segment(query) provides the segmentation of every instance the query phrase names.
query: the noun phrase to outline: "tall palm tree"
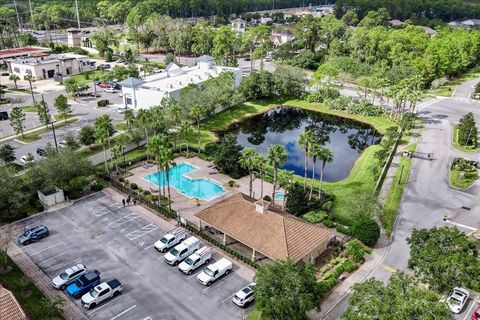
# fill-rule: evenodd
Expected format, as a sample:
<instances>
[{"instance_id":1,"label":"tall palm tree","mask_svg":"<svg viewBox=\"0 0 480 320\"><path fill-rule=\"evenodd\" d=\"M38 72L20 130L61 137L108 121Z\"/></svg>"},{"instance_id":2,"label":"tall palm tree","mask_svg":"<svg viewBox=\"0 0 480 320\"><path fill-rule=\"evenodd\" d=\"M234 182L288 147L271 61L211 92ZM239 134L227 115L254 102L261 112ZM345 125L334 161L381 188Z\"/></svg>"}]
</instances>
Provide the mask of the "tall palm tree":
<instances>
[{"instance_id":1,"label":"tall palm tree","mask_svg":"<svg viewBox=\"0 0 480 320\"><path fill-rule=\"evenodd\" d=\"M295 183L294 179L294 175L293 171L281 170L280 169L278 178L280 187L282 187L285 191L285 192L282 205L282 210L284 210L287 198L288 198L290 190L292 189Z\"/></svg>"},{"instance_id":2,"label":"tall palm tree","mask_svg":"<svg viewBox=\"0 0 480 320\"><path fill-rule=\"evenodd\" d=\"M170 213L172 211L171 206L171 201L170 182L170 178L169 176L170 168L176 165L172 149L170 147L165 147L161 152L161 154L160 158L163 163L163 166L165 170L166 176L167 187L168 195L168 203Z\"/></svg>"},{"instance_id":3,"label":"tall palm tree","mask_svg":"<svg viewBox=\"0 0 480 320\"><path fill-rule=\"evenodd\" d=\"M249 174L249 196L252 197L253 179L253 171L256 165L257 158L257 154L254 148L245 148L242 152L242 153L239 159L239 163L241 167L248 170Z\"/></svg>"},{"instance_id":4,"label":"tall palm tree","mask_svg":"<svg viewBox=\"0 0 480 320\"><path fill-rule=\"evenodd\" d=\"M320 146L318 144L314 144L310 146L309 152L308 156L312 158L312 181L310 187L309 200L311 200L313 191L313 187L315 179L315 172L317 159L321 154L320 155L321 150Z\"/></svg>"},{"instance_id":5,"label":"tall palm tree","mask_svg":"<svg viewBox=\"0 0 480 320\"><path fill-rule=\"evenodd\" d=\"M322 165L320 169L320 177L319 182L320 180L319 187L319 198L321 201L321 188L323 180L323 175L326 164L327 163L331 163L333 160L333 155L331 151L328 147L322 147L320 150L319 154L316 156L322 161Z\"/></svg>"},{"instance_id":6,"label":"tall palm tree","mask_svg":"<svg viewBox=\"0 0 480 320\"><path fill-rule=\"evenodd\" d=\"M138 128L142 128L143 127L147 144L148 146L149 141L148 128L149 130L150 117L149 110L145 109L140 109L138 112L137 116L135 119L135 123ZM147 159L148 161L149 154L148 147L147 150Z\"/></svg>"},{"instance_id":7,"label":"tall palm tree","mask_svg":"<svg viewBox=\"0 0 480 320\"><path fill-rule=\"evenodd\" d=\"M116 143L119 149L120 155L122 156L123 160L123 165L125 165L125 148L127 144L131 141L131 136L127 133L123 133L116 138Z\"/></svg>"},{"instance_id":8,"label":"tall palm tree","mask_svg":"<svg viewBox=\"0 0 480 320\"><path fill-rule=\"evenodd\" d=\"M267 164L267 160L264 155L258 154L257 154L255 162L256 167L259 171L261 183L260 198L261 199L263 199L264 181L265 167Z\"/></svg>"},{"instance_id":9,"label":"tall palm tree","mask_svg":"<svg viewBox=\"0 0 480 320\"><path fill-rule=\"evenodd\" d=\"M410 109L409 111L413 113L414 111L415 113L415 109L418 102L421 101L422 96L422 92L418 90L414 90L408 94L408 99L410 103Z\"/></svg>"},{"instance_id":10,"label":"tall palm tree","mask_svg":"<svg viewBox=\"0 0 480 320\"><path fill-rule=\"evenodd\" d=\"M133 110L129 109L126 109L124 113L124 120L126 121L128 129L130 129L135 119L135 116Z\"/></svg>"},{"instance_id":11,"label":"tall palm tree","mask_svg":"<svg viewBox=\"0 0 480 320\"><path fill-rule=\"evenodd\" d=\"M201 118L205 115L206 109L204 106L198 105L194 105L190 112L191 115L194 119L197 125L198 145L198 154L200 151L200 145L201 141L200 130L200 122Z\"/></svg>"},{"instance_id":12,"label":"tall palm tree","mask_svg":"<svg viewBox=\"0 0 480 320\"><path fill-rule=\"evenodd\" d=\"M155 107L149 110L149 120L148 124L150 125L154 132L154 134L157 134L164 131L166 127L166 122L164 116L164 110L159 107Z\"/></svg>"},{"instance_id":13,"label":"tall palm tree","mask_svg":"<svg viewBox=\"0 0 480 320\"><path fill-rule=\"evenodd\" d=\"M159 190L163 190L164 190L164 181L161 177L161 172L163 172L163 166L165 161L162 159L163 153L163 149L166 147L164 141L163 137L159 135L154 135L156 136L151 137L147 145L148 152L152 154L155 159L157 163L157 173ZM160 207L160 200L158 206ZM164 195L164 191L163 191L163 195Z\"/></svg>"},{"instance_id":14,"label":"tall palm tree","mask_svg":"<svg viewBox=\"0 0 480 320\"><path fill-rule=\"evenodd\" d=\"M11 74L9 77L9 81L10 80L14 82L15 89L18 89L17 81L21 79L20 78L19 76L15 74Z\"/></svg>"},{"instance_id":15,"label":"tall palm tree","mask_svg":"<svg viewBox=\"0 0 480 320\"><path fill-rule=\"evenodd\" d=\"M273 188L272 195L272 204L275 204L275 192L277 184L277 180L278 168L279 167L283 165L287 159L287 153L285 147L281 145L277 144L271 146L268 150L268 156L267 154L268 162L273 166L274 170Z\"/></svg>"},{"instance_id":16,"label":"tall palm tree","mask_svg":"<svg viewBox=\"0 0 480 320\"><path fill-rule=\"evenodd\" d=\"M118 164L118 160L117 160L120 155L120 146L116 145L117 146L113 146L111 150L112 156L113 159L115 164L116 172L119 172Z\"/></svg>"},{"instance_id":17,"label":"tall palm tree","mask_svg":"<svg viewBox=\"0 0 480 320\"><path fill-rule=\"evenodd\" d=\"M36 101L34 96L32 82L33 84L36 80L34 76L30 75L25 75L24 78L24 80L29 82L30 91L32 98L33 105L35 105Z\"/></svg>"},{"instance_id":18,"label":"tall palm tree","mask_svg":"<svg viewBox=\"0 0 480 320\"><path fill-rule=\"evenodd\" d=\"M106 150L106 144L109 139L109 133L108 128L107 128L100 122L95 121L95 126L94 128L95 132L95 137L96 141L102 144L103 151L104 155L105 173L108 174L109 172L107 159Z\"/></svg>"},{"instance_id":19,"label":"tall palm tree","mask_svg":"<svg viewBox=\"0 0 480 320\"><path fill-rule=\"evenodd\" d=\"M180 125L180 132L186 144L187 157L189 157L189 143L188 139L189 137L193 132L193 127L190 121L186 120L183 120Z\"/></svg>"},{"instance_id":20,"label":"tall palm tree","mask_svg":"<svg viewBox=\"0 0 480 320\"><path fill-rule=\"evenodd\" d=\"M106 114L96 118L95 123L95 127L100 127L104 129L107 133L107 139L108 149L111 149L111 140L110 138L113 131L112 121L109 115L107 114Z\"/></svg>"},{"instance_id":21,"label":"tall palm tree","mask_svg":"<svg viewBox=\"0 0 480 320\"><path fill-rule=\"evenodd\" d=\"M306 190L306 186L308 167L308 156L309 148L312 143L314 140L314 133L312 130L308 129L299 134L298 143L305 151L304 173L304 190Z\"/></svg>"},{"instance_id":22,"label":"tall palm tree","mask_svg":"<svg viewBox=\"0 0 480 320\"><path fill-rule=\"evenodd\" d=\"M178 124L180 121L182 110L176 100L172 99L172 100L169 106L169 115L173 125L176 127L174 143L174 149L178 148L177 147L177 142L179 133L178 130Z\"/></svg>"}]
</instances>

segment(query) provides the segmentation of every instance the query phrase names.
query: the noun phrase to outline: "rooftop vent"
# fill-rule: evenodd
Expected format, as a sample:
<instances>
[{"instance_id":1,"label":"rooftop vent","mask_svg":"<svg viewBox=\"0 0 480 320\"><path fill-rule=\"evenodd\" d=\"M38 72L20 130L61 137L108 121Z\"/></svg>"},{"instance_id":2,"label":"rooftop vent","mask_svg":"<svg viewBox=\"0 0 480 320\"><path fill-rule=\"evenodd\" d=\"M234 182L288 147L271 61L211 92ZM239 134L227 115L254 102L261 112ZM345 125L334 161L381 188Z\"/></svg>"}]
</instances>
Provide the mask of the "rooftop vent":
<instances>
[{"instance_id":1,"label":"rooftop vent","mask_svg":"<svg viewBox=\"0 0 480 320\"><path fill-rule=\"evenodd\" d=\"M271 203L265 200L261 199L255 202L256 211L263 214L266 210L268 210Z\"/></svg>"}]
</instances>

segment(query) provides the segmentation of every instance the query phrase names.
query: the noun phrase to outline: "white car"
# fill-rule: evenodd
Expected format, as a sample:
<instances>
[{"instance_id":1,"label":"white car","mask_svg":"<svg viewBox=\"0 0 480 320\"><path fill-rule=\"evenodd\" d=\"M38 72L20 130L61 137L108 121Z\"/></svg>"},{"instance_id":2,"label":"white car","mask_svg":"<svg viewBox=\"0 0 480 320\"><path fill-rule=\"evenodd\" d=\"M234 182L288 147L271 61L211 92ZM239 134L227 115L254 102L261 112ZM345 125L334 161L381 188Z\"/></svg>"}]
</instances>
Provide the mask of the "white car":
<instances>
[{"instance_id":1,"label":"white car","mask_svg":"<svg viewBox=\"0 0 480 320\"><path fill-rule=\"evenodd\" d=\"M454 288L452 293L448 296L447 301L446 301L450 309L453 313L458 314L462 311L466 304L469 298L469 291L463 288L459 288L457 287L455 288Z\"/></svg>"},{"instance_id":2,"label":"white car","mask_svg":"<svg viewBox=\"0 0 480 320\"><path fill-rule=\"evenodd\" d=\"M69 284L74 282L76 279L82 275L86 274L89 270L82 264L78 264L68 268L59 275L52 279L52 285L57 289L64 290Z\"/></svg>"},{"instance_id":3,"label":"white car","mask_svg":"<svg viewBox=\"0 0 480 320\"><path fill-rule=\"evenodd\" d=\"M34 161L33 157L32 157L28 155L23 155L22 157L21 155L20 161L21 163L27 165L25 164L33 163Z\"/></svg>"},{"instance_id":4,"label":"white car","mask_svg":"<svg viewBox=\"0 0 480 320\"><path fill-rule=\"evenodd\" d=\"M105 92L110 93L115 93L115 91L114 87L109 87L105 89Z\"/></svg>"},{"instance_id":5,"label":"white car","mask_svg":"<svg viewBox=\"0 0 480 320\"><path fill-rule=\"evenodd\" d=\"M233 296L232 301L238 306L243 308L250 304L250 303L254 301L255 297L254 296L254 288L256 284L257 283L250 283L250 284L246 286L239 291Z\"/></svg>"}]
</instances>

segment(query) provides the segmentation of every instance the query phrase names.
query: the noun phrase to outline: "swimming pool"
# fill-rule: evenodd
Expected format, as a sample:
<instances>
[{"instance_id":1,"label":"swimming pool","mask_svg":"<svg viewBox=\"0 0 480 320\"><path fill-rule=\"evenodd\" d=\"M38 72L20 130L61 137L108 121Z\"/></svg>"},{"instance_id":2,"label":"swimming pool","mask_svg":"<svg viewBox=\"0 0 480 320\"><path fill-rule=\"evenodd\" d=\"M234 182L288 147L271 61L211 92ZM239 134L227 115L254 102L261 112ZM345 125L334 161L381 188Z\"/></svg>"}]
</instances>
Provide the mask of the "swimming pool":
<instances>
[{"instance_id":1,"label":"swimming pool","mask_svg":"<svg viewBox=\"0 0 480 320\"><path fill-rule=\"evenodd\" d=\"M222 186L208 179L192 179L184 176L199 169L185 162L171 168L170 167L169 175L170 185L181 193L190 198L196 198L206 200L211 200L227 192L222 187ZM166 176L164 171L160 171L160 175L156 172L144 177L147 181L151 182L157 185L161 188L166 185Z\"/></svg>"},{"instance_id":2,"label":"swimming pool","mask_svg":"<svg viewBox=\"0 0 480 320\"><path fill-rule=\"evenodd\" d=\"M285 194L282 192L275 192L275 199L279 200L283 200L285 198Z\"/></svg>"}]
</instances>

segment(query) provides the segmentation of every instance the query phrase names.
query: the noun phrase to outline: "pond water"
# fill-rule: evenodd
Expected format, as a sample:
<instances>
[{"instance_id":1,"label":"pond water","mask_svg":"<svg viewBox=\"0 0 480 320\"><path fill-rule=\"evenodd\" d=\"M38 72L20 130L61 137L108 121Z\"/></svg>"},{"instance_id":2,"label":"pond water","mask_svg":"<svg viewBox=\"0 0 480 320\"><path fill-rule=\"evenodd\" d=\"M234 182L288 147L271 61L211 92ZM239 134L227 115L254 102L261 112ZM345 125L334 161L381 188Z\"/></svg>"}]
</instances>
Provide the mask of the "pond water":
<instances>
[{"instance_id":1,"label":"pond water","mask_svg":"<svg viewBox=\"0 0 480 320\"><path fill-rule=\"evenodd\" d=\"M380 142L381 136L373 127L356 121L312 111L289 107L277 107L265 113L247 119L233 125L220 134L234 133L237 137L237 142L244 147L254 147L257 152L266 155L269 147L274 144L284 145L288 153L288 157L283 169L289 170L300 176L304 176L304 169L305 151L297 143L299 135L306 129L310 129L314 131L318 143L328 147L333 154L333 162L327 163L324 172L324 181L337 181L346 178L355 161L363 151L369 146ZM308 177L311 177L312 164L310 160ZM320 165L317 161L316 178L318 178Z\"/></svg>"}]
</instances>

